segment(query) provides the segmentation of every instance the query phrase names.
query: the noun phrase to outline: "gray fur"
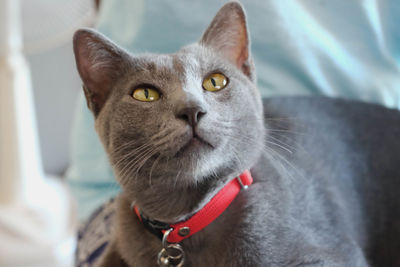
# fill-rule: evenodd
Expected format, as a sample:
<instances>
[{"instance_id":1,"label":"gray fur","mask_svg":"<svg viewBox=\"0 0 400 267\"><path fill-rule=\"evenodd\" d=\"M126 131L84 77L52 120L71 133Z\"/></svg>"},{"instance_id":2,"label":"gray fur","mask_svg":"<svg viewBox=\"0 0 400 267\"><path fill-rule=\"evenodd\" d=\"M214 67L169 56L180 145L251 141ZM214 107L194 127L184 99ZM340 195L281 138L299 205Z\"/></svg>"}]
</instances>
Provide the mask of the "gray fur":
<instances>
[{"instance_id":1,"label":"gray fur","mask_svg":"<svg viewBox=\"0 0 400 267\"><path fill-rule=\"evenodd\" d=\"M243 9L236 1L225 5L217 15L199 43L185 47L175 54L165 55L129 55L103 36L90 30L80 30L75 34L74 45L78 68L85 86L88 105L96 117L95 127L104 146L123 191L118 198L113 240L104 257L103 266L154 266L161 244L157 238L145 230L130 208L131 203L137 204L148 217L173 224L188 217L202 207L223 185L246 169L251 169L255 183L246 191L242 191L229 208L209 226L181 243L186 253L188 266L400 266L400 203L397 194L400 183L400 113L373 105L323 98L275 98L262 102L255 84L255 75L250 54L248 37ZM131 97L132 90L140 84L151 85L161 91L162 97L156 102L139 102ZM210 93L202 88L202 81L210 73L217 71L229 77L228 86L220 91ZM192 138L193 130L209 144L180 151ZM193 128L182 114L188 110L201 111L202 116ZM222 46L226 39L242 48ZM222 53L218 47L233 48L229 53ZM245 37L237 27L245 29ZM237 21L228 24L222 21Z\"/></svg>"}]
</instances>

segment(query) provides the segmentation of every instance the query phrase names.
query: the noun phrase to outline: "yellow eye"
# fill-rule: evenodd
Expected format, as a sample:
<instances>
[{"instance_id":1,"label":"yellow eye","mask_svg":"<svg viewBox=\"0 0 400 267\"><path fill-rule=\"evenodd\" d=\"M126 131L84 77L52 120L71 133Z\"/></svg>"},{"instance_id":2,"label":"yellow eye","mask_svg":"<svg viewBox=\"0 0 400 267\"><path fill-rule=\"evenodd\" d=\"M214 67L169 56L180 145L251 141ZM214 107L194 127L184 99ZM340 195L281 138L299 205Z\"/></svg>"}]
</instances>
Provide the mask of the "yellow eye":
<instances>
[{"instance_id":1,"label":"yellow eye","mask_svg":"<svg viewBox=\"0 0 400 267\"><path fill-rule=\"evenodd\" d=\"M203 88L208 91L218 91L222 89L226 86L228 82L228 78L222 74L218 73L213 73L203 80Z\"/></svg>"},{"instance_id":2,"label":"yellow eye","mask_svg":"<svg viewBox=\"0 0 400 267\"><path fill-rule=\"evenodd\" d=\"M158 91L154 89L148 88L139 88L135 89L132 96L136 99L140 101L147 102L155 101L159 99L160 95Z\"/></svg>"}]
</instances>

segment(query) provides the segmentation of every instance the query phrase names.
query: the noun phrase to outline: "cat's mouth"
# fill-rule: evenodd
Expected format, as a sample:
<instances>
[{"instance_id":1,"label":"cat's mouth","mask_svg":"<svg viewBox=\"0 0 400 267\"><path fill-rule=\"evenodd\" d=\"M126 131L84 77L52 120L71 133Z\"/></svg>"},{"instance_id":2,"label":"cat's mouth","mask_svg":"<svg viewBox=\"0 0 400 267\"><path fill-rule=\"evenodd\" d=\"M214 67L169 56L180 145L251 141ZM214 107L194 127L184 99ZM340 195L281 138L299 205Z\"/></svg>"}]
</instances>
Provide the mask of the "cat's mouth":
<instances>
[{"instance_id":1,"label":"cat's mouth","mask_svg":"<svg viewBox=\"0 0 400 267\"><path fill-rule=\"evenodd\" d=\"M208 142L201 137L196 133L194 132L192 136L188 141L187 143L182 146L182 147L176 154L177 157L181 156L184 154L193 152L197 151L201 149L213 149L214 147Z\"/></svg>"}]
</instances>

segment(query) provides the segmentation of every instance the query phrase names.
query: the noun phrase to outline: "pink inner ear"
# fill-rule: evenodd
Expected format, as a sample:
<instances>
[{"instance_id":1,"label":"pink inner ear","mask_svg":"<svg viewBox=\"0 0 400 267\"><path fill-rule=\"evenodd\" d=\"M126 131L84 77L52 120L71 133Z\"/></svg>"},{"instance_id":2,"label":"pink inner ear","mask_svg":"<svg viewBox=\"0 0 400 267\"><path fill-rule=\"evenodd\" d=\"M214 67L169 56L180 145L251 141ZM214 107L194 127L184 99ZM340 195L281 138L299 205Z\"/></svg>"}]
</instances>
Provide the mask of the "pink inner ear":
<instances>
[{"instance_id":1,"label":"pink inner ear","mask_svg":"<svg viewBox=\"0 0 400 267\"><path fill-rule=\"evenodd\" d=\"M234 64L240 69L247 75L249 74L247 68L245 64L249 57L248 45L247 32L244 25L239 24L241 23L238 23L236 31L232 32L227 36L223 39L219 40L222 44L218 50L222 52L226 58ZM228 36L230 40L226 40Z\"/></svg>"},{"instance_id":2,"label":"pink inner ear","mask_svg":"<svg viewBox=\"0 0 400 267\"><path fill-rule=\"evenodd\" d=\"M238 34L237 35L236 45L234 49L234 54L233 56L234 62L239 69L241 69L243 65L247 60L249 55L248 52L248 43L247 34L246 30L242 28L243 26L242 24Z\"/></svg>"},{"instance_id":3,"label":"pink inner ear","mask_svg":"<svg viewBox=\"0 0 400 267\"><path fill-rule=\"evenodd\" d=\"M84 91L90 108L96 113L99 111L104 104L110 92L114 78L121 63L121 55L117 53L117 48L112 46L114 45L102 37L96 35L96 33L81 31L76 34L74 38L74 50L76 58L78 70L85 87Z\"/></svg>"},{"instance_id":4,"label":"pink inner ear","mask_svg":"<svg viewBox=\"0 0 400 267\"><path fill-rule=\"evenodd\" d=\"M248 46L249 42L248 38L245 14L243 9L239 3L235 2L231 2L224 5L216 15L210 25L205 32L200 43L213 48L218 51L227 59L234 64L248 76L250 71L249 65L245 63L249 60L249 55Z\"/></svg>"},{"instance_id":5,"label":"pink inner ear","mask_svg":"<svg viewBox=\"0 0 400 267\"><path fill-rule=\"evenodd\" d=\"M91 99L93 103L94 107L95 107L99 110L104 104L110 93L113 81L114 72L117 66L108 66L106 61L101 64L94 64L90 66L87 75L86 81L86 85L91 92Z\"/></svg>"},{"instance_id":6,"label":"pink inner ear","mask_svg":"<svg viewBox=\"0 0 400 267\"><path fill-rule=\"evenodd\" d=\"M248 50L246 49L244 49L240 54L237 60L237 66L240 68L242 68L244 64L247 61L248 57Z\"/></svg>"}]
</instances>

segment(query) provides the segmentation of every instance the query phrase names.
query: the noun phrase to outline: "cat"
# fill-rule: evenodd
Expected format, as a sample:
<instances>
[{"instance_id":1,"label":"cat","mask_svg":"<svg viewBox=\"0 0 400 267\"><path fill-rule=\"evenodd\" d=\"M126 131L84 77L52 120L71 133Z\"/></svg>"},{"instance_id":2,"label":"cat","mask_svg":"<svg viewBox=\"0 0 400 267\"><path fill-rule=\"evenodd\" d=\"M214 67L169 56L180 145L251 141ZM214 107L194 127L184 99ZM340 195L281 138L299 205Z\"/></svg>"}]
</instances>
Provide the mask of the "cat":
<instances>
[{"instance_id":1,"label":"cat","mask_svg":"<svg viewBox=\"0 0 400 267\"><path fill-rule=\"evenodd\" d=\"M164 55L156 54L132 55L102 35L90 29L80 29L74 35L74 50L78 71L81 77L88 106L95 116L95 127L107 153L122 191L117 198L112 239L102 257L100 266L156 266L162 246L160 238L147 229L144 221L172 224L190 219L212 201L213 197L244 171L249 170L254 183L243 187L226 210L205 227L179 243L184 253L184 258L171 265L202 266L400 266L400 112L375 105L324 97L276 97L262 100L256 85L255 67L250 52L250 42L245 13L239 2L229 2L220 9L198 43L186 46L176 53ZM169 240L165 230L161 236Z\"/></svg>"}]
</instances>

